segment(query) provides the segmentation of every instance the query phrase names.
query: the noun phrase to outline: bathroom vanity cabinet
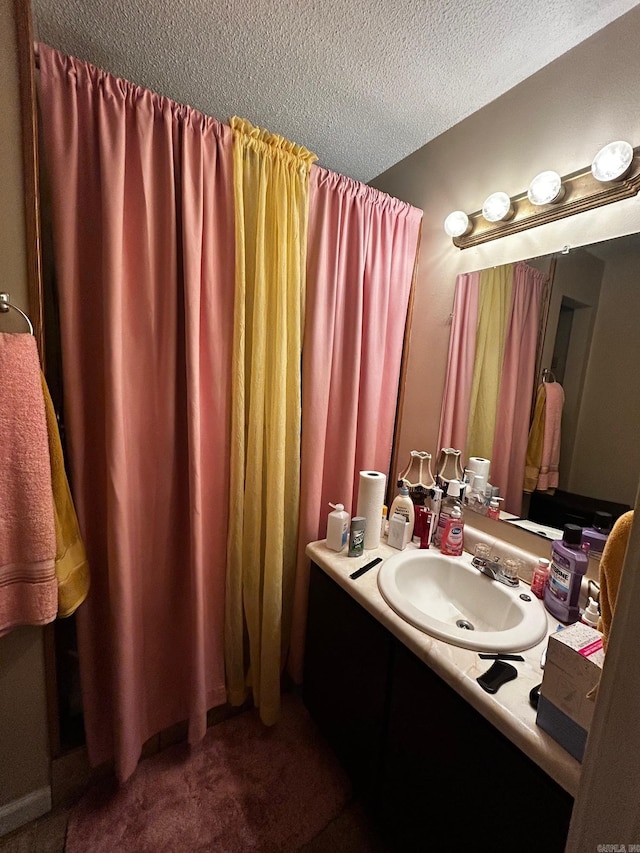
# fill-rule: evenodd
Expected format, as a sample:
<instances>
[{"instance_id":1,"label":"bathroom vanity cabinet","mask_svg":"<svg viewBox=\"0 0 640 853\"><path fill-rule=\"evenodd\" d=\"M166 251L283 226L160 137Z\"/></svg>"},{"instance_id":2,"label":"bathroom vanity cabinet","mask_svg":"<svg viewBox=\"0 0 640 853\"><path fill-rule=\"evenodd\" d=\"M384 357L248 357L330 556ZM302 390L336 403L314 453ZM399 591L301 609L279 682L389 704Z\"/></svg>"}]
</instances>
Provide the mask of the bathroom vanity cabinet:
<instances>
[{"instance_id":1,"label":"bathroom vanity cabinet","mask_svg":"<svg viewBox=\"0 0 640 853\"><path fill-rule=\"evenodd\" d=\"M564 849L573 802L572 797L352 598L319 567L312 563L303 693L305 704L352 778L355 792L369 804L391 850L433 850L456 849L558 853Z\"/></svg>"}]
</instances>

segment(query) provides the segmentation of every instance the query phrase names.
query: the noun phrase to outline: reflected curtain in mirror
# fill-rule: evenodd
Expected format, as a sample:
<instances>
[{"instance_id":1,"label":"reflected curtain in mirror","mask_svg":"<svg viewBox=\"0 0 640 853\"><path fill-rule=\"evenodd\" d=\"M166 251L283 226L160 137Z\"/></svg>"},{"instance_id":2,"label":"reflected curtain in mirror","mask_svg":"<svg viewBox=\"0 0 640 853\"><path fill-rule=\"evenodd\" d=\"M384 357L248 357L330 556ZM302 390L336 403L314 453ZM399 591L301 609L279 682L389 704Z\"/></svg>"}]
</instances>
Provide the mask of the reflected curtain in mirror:
<instances>
[{"instance_id":1,"label":"reflected curtain in mirror","mask_svg":"<svg viewBox=\"0 0 640 853\"><path fill-rule=\"evenodd\" d=\"M442 413L439 446L453 446L461 449L463 459L478 455L491 459L491 480L504 498L504 509L515 514L520 514L526 449L530 419L541 309L547 294L548 276L521 262L457 277L447 376Z\"/></svg>"},{"instance_id":2,"label":"reflected curtain in mirror","mask_svg":"<svg viewBox=\"0 0 640 853\"><path fill-rule=\"evenodd\" d=\"M508 264L484 270L480 275L478 305L478 318L473 376L471 390L468 428L466 445L469 455L492 459L493 440L503 359L504 346L512 292L513 266Z\"/></svg>"}]
</instances>

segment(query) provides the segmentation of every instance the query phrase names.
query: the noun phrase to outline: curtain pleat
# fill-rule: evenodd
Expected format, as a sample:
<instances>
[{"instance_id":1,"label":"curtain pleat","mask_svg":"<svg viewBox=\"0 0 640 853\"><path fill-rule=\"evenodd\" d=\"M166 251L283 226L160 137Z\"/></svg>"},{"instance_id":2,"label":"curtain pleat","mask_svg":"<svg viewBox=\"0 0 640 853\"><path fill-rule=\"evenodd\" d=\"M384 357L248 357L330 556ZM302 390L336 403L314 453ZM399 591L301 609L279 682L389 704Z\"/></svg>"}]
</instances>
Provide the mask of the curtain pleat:
<instances>
[{"instance_id":1,"label":"curtain pleat","mask_svg":"<svg viewBox=\"0 0 640 853\"><path fill-rule=\"evenodd\" d=\"M178 721L189 720L189 741L197 741L206 730L206 709L225 701L223 641L225 563L234 281L232 153L232 132L214 120L40 44L41 105L45 151L51 183L57 283L59 292L66 423L73 493L92 571L92 587L87 601L78 610L79 649L87 745L94 765L114 757L118 778L126 779L134 770L145 740Z\"/></svg>"},{"instance_id":2,"label":"curtain pleat","mask_svg":"<svg viewBox=\"0 0 640 853\"><path fill-rule=\"evenodd\" d=\"M521 514L523 484L531 408L531 390L534 386L537 341L543 295L548 276L520 261L513 268L513 289L505 343L492 453L491 482L499 487L504 501L501 508L515 515Z\"/></svg>"},{"instance_id":3,"label":"curtain pleat","mask_svg":"<svg viewBox=\"0 0 640 853\"><path fill-rule=\"evenodd\" d=\"M236 231L236 289L234 327L233 387L230 502L231 510L228 538L226 637L227 680L231 702L242 703L247 679L263 723L274 724L279 714L282 652L288 641L295 563L299 497L301 394L300 389L308 199L309 170L315 156L301 147L235 118L230 122L233 130ZM248 635L248 667L244 651L244 626Z\"/></svg>"},{"instance_id":4,"label":"curtain pleat","mask_svg":"<svg viewBox=\"0 0 640 853\"><path fill-rule=\"evenodd\" d=\"M303 551L309 542L325 537L329 501L343 503L348 511L355 513L359 470L371 469L385 472L389 470L405 324L418 243L422 212L381 192L314 165L311 171L309 228L307 262L307 300L303 354L301 480L301 499L295 596L289 670L295 681L301 682L308 593L308 560Z\"/></svg>"},{"instance_id":5,"label":"curtain pleat","mask_svg":"<svg viewBox=\"0 0 640 853\"><path fill-rule=\"evenodd\" d=\"M484 270L480 274L478 305L478 320L474 367L469 406L469 420L466 447L468 456L491 458L502 367L506 331L510 308L513 277L513 264L507 264Z\"/></svg>"},{"instance_id":6,"label":"curtain pleat","mask_svg":"<svg viewBox=\"0 0 640 853\"><path fill-rule=\"evenodd\" d=\"M466 447L471 390L474 368L478 311L478 299L480 272L460 274L456 280L452 323L438 443L438 449L450 447L460 450L464 461L467 457Z\"/></svg>"}]
</instances>

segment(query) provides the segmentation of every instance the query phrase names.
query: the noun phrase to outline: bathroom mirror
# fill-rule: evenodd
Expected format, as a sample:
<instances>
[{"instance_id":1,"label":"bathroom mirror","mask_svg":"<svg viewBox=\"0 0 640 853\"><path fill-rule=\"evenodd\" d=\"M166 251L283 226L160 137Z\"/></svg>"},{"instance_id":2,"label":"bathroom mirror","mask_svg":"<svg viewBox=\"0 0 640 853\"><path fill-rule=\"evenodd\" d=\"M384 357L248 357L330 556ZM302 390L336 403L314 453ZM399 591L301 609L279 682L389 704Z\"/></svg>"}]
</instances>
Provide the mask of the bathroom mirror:
<instances>
[{"instance_id":1,"label":"bathroom mirror","mask_svg":"<svg viewBox=\"0 0 640 853\"><path fill-rule=\"evenodd\" d=\"M637 375L640 368L640 234L634 234L613 240L573 249L566 253L530 259L528 264L553 275L540 368L548 368L564 389L565 399L562 420L558 491L553 498L535 491L523 505L522 516L557 528L570 521L590 523L593 511L600 508L616 516L634 505L640 470L640 443L637 438L640 410ZM534 384L542 381L539 373Z\"/></svg>"}]
</instances>

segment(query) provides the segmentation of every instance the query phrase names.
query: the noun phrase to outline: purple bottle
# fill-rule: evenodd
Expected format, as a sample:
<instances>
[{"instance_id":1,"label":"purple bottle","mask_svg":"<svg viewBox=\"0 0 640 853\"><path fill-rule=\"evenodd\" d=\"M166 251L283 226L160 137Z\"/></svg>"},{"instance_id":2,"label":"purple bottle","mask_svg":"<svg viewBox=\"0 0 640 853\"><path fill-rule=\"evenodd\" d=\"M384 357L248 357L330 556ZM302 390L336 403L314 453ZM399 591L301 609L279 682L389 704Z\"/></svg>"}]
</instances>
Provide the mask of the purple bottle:
<instances>
[{"instance_id":1,"label":"purple bottle","mask_svg":"<svg viewBox=\"0 0 640 853\"><path fill-rule=\"evenodd\" d=\"M582 577L586 572L588 564L588 556L581 547L582 530L578 525L568 524L564 527L562 540L553 542L551 552L551 563L549 580L544 593L544 603L547 610L562 623L569 624L579 621L580 613L578 602Z\"/></svg>"},{"instance_id":2,"label":"purple bottle","mask_svg":"<svg viewBox=\"0 0 640 853\"><path fill-rule=\"evenodd\" d=\"M601 557L613 523L612 515L608 513L599 511L595 513L591 528L585 528L582 532L582 544L589 544L589 553L596 557Z\"/></svg>"}]
</instances>

